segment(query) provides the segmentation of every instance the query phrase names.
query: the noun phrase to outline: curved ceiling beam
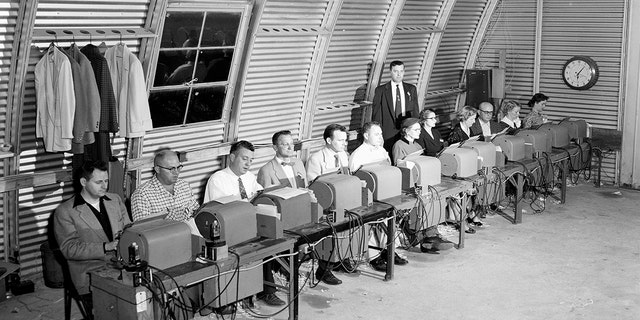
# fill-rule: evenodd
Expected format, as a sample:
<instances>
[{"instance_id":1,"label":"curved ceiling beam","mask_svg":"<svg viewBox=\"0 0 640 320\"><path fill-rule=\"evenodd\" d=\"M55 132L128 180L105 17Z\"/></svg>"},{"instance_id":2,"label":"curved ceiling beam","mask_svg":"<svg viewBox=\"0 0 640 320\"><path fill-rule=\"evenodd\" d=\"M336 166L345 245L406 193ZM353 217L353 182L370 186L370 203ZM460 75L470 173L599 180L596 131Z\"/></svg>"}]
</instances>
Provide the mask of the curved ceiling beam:
<instances>
[{"instance_id":1,"label":"curved ceiling beam","mask_svg":"<svg viewBox=\"0 0 640 320\"><path fill-rule=\"evenodd\" d=\"M384 67L384 65L395 30L405 4L406 0L396 0L391 3L390 8L382 28L383 30L377 45L372 62L371 71L369 75L367 91L365 96L372 99L376 88L379 84ZM371 115L366 115L367 119Z\"/></svg>"},{"instance_id":2,"label":"curved ceiling beam","mask_svg":"<svg viewBox=\"0 0 640 320\"><path fill-rule=\"evenodd\" d=\"M453 10L456 0L445 0L438 14L434 27L438 30L443 30L440 32L435 32L431 34L431 38L426 48L423 63L417 83L418 103L421 110L424 105L425 98L427 91L429 82L438 51L439 46L444 34L445 29Z\"/></svg>"}]
</instances>

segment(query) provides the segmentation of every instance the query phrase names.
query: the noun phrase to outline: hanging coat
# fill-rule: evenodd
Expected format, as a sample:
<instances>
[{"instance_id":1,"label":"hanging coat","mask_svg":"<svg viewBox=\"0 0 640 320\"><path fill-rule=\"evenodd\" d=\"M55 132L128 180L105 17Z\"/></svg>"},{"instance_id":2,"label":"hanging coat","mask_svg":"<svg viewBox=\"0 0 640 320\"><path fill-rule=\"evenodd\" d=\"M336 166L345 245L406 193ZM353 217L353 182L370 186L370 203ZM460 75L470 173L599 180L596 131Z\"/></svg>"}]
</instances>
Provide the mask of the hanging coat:
<instances>
[{"instance_id":1,"label":"hanging coat","mask_svg":"<svg viewBox=\"0 0 640 320\"><path fill-rule=\"evenodd\" d=\"M76 103L74 89L71 65L66 55L52 44L34 69L35 81L37 114L36 119L36 138L43 138L46 152L70 151L73 134L73 127Z\"/></svg>"},{"instance_id":2,"label":"hanging coat","mask_svg":"<svg viewBox=\"0 0 640 320\"><path fill-rule=\"evenodd\" d=\"M93 70L90 62L84 54L82 54L76 44L72 44L68 50L64 51L70 61L72 70L76 102L76 106L74 122L74 137L72 147L73 153L84 153L84 145L95 143L94 132L98 132L100 117L100 97Z\"/></svg>"},{"instance_id":3,"label":"hanging coat","mask_svg":"<svg viewBox=\"0 0 640 320\"><path fill-rule=\"evenodd\" d=\"M149 108L146 86L142 65L135 55L129 50L125 44L120 43L108 49L105 53L105 57L108 63L118 111L118 120L120 127L119 135L122 137L131 138L144 136L145 132L153 128Z\"/></svg>"}]
</instances>

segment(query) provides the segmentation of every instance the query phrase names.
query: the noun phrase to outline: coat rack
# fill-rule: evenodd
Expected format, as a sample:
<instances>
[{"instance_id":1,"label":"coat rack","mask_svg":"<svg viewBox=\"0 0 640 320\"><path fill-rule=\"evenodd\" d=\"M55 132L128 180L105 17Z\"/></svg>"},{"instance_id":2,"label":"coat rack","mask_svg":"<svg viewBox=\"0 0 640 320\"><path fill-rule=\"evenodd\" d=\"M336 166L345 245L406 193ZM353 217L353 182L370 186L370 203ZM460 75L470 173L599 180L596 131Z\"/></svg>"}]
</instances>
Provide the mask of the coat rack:
<instances>
[{"instance_id":1,"label":"coat rack","mask_svg":"<svg viewBox=\"0 0 640 320\"><path fill-rule=\"evenodd\" d=\"M67 40L77 40L106 39L134 39L156 37L156 34L145 28L47 28L43 29L34 29L33 34L33 41L50 41L55 39L56 41Z\"/></svg>"}]
</instances>

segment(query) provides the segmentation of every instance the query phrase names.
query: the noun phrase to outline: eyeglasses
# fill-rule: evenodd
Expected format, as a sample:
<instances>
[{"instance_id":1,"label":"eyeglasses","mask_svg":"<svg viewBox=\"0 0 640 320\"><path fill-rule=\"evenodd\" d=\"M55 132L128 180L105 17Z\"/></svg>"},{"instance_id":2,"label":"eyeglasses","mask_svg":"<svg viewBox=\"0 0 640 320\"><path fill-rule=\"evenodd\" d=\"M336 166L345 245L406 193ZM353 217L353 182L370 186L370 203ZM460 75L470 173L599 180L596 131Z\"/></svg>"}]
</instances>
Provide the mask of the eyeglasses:
<instances>
[{"instance_id":1,"label":"eyeglasses","mask_svg":"<svg viewBox=\"0 0 640 320\"><path fill-rule=\"evenodd\" d=\"M161 168L169 171L173 173L178 173L182 170L183 166L184 165L180 165L176 167L166 167L158 165L157 166Z\"/></svg>"},{"instance_id":2,"label":"eyeglasses","mask_svg":"<svg viewBox=\"0 0 640 320\"><path fill-rule=\"evenodd\" d=\"M479 112L481 112L485 114L492 114L494 113L493 109L492 111L479 110Z\"/></svg>"},{"instance_id":3,"label":"eyeglasses","mask_svg":"<svg viewBox=\"0 0 640 320\"><path fill-rule=\"evenodd\" d=\"M429 120L436 119L436 117L429 117L424 120Z\"/></svg>"}]
</instances>

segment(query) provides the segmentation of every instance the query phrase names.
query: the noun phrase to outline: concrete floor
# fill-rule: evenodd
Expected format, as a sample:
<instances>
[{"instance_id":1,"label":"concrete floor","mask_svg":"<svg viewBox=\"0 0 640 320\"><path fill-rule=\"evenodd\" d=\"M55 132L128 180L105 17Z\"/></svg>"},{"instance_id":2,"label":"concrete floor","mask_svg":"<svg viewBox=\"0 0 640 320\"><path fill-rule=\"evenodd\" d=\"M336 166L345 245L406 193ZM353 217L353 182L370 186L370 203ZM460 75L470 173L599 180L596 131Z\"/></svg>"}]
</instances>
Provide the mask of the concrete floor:
<instances>
[{"instance_id":1,"label":"concrete floor","mask_svg":"<svg viewBox=\"0 0 640 320\"><path fill-rule=\"evenodd\" d=\"M613 188L596 188L589 182L569 188L566 205L555 204L551 199L546 201L546 210L540 214L525 214L521 225L513 225L499 215L489 216L485 220L487 227L466 238L465 248L461 250L452 249L439 255L431 255L413 251L405 252L410 261L409 265L397 267L394 280L387 282L381 281L381 274L363 265L358 275L336 274L344 281L343 285L332 287L321 284L314 288L305 288L300 297L300 319L640 319L640 192ZM35 279L37 292L12 298L0 304L0 319L63 319L62 290L45 288L41 280ZM267 314L276 310L258 303L258 312ZM241 309L236 319L257 319ZM271 319L286 319L285 313ZM74 307L73 319L78 319L79 315Z\"/></svg>"}]
</instances>

